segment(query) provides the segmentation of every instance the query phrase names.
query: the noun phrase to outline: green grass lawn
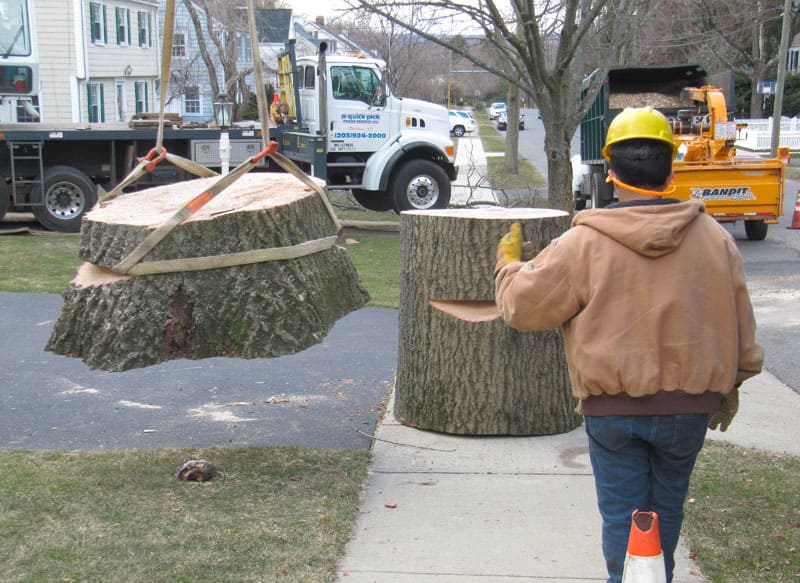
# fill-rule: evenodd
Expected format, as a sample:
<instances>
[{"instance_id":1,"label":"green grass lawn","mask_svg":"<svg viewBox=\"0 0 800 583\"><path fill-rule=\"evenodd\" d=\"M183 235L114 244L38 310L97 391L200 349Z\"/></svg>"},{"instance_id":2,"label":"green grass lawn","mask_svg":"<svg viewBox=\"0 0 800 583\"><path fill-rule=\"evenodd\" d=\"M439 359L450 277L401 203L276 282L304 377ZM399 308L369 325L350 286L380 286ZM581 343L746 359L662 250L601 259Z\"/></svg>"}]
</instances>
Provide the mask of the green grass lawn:
<instances>
[{"instance_id":1,"label":"green grass lawn","mask_svg":"<svg viewBox=\"0 0 800 583\"><path fill-rule=\"evenodd\" d=\"M488 179L493 188L497 190L533 190L539 188L546 188L547 184L543 177L534 164L527 160L520 159L518 162L518 174L510 174L505 169L504 162L504 158L496 157L487 158L488 174Z\"/></svg>"},{"instance_id":2,"label":"green grass lawn","mask_svg":"<svg viewBox=\"0 0 800 583\"><path fill-rule=\"evenodd\" d=\"M732 582L797 582L800 578L800 458L782 455L775 455L712 441L706 443L698 459L690 486L683 533L688 540L696 561L710 581L723 583Z\"/></svg>"},{"instance_id":3,"label":"green grass lawn","mask_svg":"<svg viewBox=\"0 0 800 583\"><path fill-rule=\"evenodd\" d=\"M358 512L359 499L370 459L369 453L278 447L274 448L214 448L194 450L169 449L85 452L0 451L0 512L3 534L0 540L4 582L28 581L167 582L193 581L236 582L284 581L300 583L332 581ZM212 462L220 473L213 479L204 483L179 481L173 474L185 460L198 458Z\"/></svg>"},{"instance_id":4,"label":"green grass lawn","mask_svg":"<svg viewBox=\"0 0 800 583\"><path fill-rule=\"evenodd\" d=\"M399 234L376 234L361 232L353 235L347 235L345 245L351 256L363 286L369 291L371 300L369 305L381 307L395 308L399 307Z\"/></svg>"},{"instance_id":5,"label":"green grass lawn","mask_svg":"<svg viewBox=\"0 0 800 583\"><path fill-rule=\"evenodd\" d=\"M37 235L21 234L0 236L0 291L22 291L38 293L61 293L66 289L68 282L74 277L77 267L82 263L78 257L79 234L57 234L53 233Z\"/></svg>"}]
</instances>

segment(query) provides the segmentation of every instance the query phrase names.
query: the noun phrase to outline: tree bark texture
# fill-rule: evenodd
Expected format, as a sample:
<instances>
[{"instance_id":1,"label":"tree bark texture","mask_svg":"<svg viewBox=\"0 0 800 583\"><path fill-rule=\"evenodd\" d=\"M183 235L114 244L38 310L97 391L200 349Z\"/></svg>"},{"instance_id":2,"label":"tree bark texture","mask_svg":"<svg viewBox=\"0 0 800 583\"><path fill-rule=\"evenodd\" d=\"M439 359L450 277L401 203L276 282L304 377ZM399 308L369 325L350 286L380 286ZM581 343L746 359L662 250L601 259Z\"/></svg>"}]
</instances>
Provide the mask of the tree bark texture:
<instances>
[{"instance_id":1,"label":"tree bark texture","mask_svg":"<svg viewBox=\"0 0 800 583\"><path fill-rule=\"evenodd\" d=\"M576 402L571 393L560 330L540 332L518 332L498 318L488 321L466 321L431 306L430 300L494 303L494 270L497 243L514 221L522 223L524 237L540 250L569 227L569 215L560 210L519 209L459 209L435 211L409 211L401 214L400 336L394 414L404 424L447 433L470 435L537 435L567 432L580 425L580 418L574 411Z\"/></svg>"},{"instance_id":2,"label":"tree bark texture","mask_svg":"<svg viewBox=\"0 0 800 583\"><path fill-rule=\"evenodd\" d=\"M126 195L93 210L84 220L79 253L84 262L65 293L63 309L45 349L49 351L82 358L89 366L116 372L178 358L197 359L215 356L262 358L294 353L321 341L339 318L369 301L347 251L336 245L302 257L201 270L131 276L119 275L109 269L129 254L150 231L216 180L210 177ZM240 179L172 231L145 256L143 262L236 253L257 249L284 247L336 236L336 228L318 195L288 174L252 173Z\"/></svg>"}]
</instances>

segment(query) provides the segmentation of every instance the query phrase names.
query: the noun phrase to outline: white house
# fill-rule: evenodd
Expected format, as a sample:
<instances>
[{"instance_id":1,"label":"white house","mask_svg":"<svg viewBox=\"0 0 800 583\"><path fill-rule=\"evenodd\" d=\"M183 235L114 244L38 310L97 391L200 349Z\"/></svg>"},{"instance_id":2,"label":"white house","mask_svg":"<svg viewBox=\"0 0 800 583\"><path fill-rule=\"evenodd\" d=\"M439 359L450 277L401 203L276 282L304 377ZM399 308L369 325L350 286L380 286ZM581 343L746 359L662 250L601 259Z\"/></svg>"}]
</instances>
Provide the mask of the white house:
<instances>
[{"instance_id":1,"label":"white house","mask_svg":"<svg viewBox=\"0 0 800 583\"><path fill-rule=\"evenodd\" d=\"M219 97L213 94L207 67L203 61L194 25L185 4L179 1L176 5L175 20L171 58L171 76L166 111L180 114L184 123L204 123L213 119L213 102ZM224 37L231 34L235 35L236 56L236 71L246 72L252 71L252 51L249 32L243 27L231 28L221 23L217 23L217 33ZM207 20L205 14L199 5L192 4L199 16L199 20L209 54L214 61L219 87L224 87L226 83L223 67L207 29ZM164 0L160 0L159 21L163 27L164 7ZM248 87L252 87L252 73L248 73L244 79Z\"/></svg>"},{"instance_id":2,"label":"white house","mask_svg":"<svg viewBox=\"0 0 800 583\"><path fill-rule=\"evenodd\" d=\"M75 123L125 123L137 112L150 111L154 108L154 91L159 72L159 55L157 23L158 0L35 0L36 36L38 40L40 91L38 102L41 123L49 125Z\"/></svg>"},{"instance_id":3,"label":"white house","mask_svg":"<svg viewBox=\"0 0 800 583\"><path fill-rule=\"evenodd\" d=\"M202 59L196 31L184 2L177 1L171 62L171 78L167 111L180 114L184 123L204 123L213 119L213 102L219 97L213 94L207 68ZM320 42L327 41L330 52L345 51L361 51L353 42L327 32L322 21L308 22L295 20L291 9L259 9L256 14L256 25L259 53L262 63L265 83L277 86L277 57L286 50L288 40L295 39L297 55L317 53ZM245 27L246 21L243 14L240 22L233 28L226 28L219 22L217 33L236 34L236 71L249 73L253 66L250 36ZM207 29L206 17L201 8L194 4L210 55L215 62L220 88L225 85L223 68ZM245 82L250 91L254 91L253 76L250 72L245 78ZM163 23L163 0L159 14L159 22Z\"/></svg>"}]
</instances>

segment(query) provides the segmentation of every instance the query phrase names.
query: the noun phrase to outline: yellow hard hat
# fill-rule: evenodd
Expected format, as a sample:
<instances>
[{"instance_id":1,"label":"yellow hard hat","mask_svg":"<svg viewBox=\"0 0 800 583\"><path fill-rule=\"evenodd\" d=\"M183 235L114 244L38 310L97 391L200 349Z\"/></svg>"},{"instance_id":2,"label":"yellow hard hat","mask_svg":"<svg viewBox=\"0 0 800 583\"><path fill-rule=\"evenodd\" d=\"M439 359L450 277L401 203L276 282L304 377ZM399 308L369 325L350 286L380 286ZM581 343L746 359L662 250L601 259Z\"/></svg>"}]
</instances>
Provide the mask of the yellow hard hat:
<instances>
[{"instance_id":1,"label":"yellow hard hat","mask_svg":"<svg viewBox=\"0 0 800 583\"><path fill-rule=\"evenodd\" d=\"M673 140L673 136L669 122L662 113L648 106L637 108L626 108L613 119L608 128L605 145L602 151L602 156L610 162L610 146L617 143L633 139L651 139L668 143L672 148L673 159L677 152L677 147Z\"/></svg>"}]
</instances>

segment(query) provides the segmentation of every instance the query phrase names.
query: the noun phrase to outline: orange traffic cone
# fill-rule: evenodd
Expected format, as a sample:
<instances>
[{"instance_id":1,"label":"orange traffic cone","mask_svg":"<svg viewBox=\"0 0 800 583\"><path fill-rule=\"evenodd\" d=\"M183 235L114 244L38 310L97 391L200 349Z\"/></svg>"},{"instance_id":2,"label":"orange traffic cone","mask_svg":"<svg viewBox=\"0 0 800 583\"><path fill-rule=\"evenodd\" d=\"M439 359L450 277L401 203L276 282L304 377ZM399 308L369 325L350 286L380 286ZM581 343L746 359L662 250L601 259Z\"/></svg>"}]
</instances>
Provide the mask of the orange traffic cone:
<instances>
[{"instance_id":1,"label":"orange traffic cone","mask_svg":"<svg viewBox=\"0 0 800 583\"><path fill-rule=\"evenodd\" d=\"M641 512L637 509L632 514L632 521L622 579L622 583L666 583L666 573L664 559L661 548L657 512Z\"/></svg>"},{"instance_id":2,"label":"orange traffic cone","mask_svg":"<svg viewBox=\"0 0 800 583\"><path fill-rule=\"evenodd\" d=\"M798 190L795 206L792 223L788 228L791 229L800 229L800 190Z\"/></svg>"}]
</instances>

